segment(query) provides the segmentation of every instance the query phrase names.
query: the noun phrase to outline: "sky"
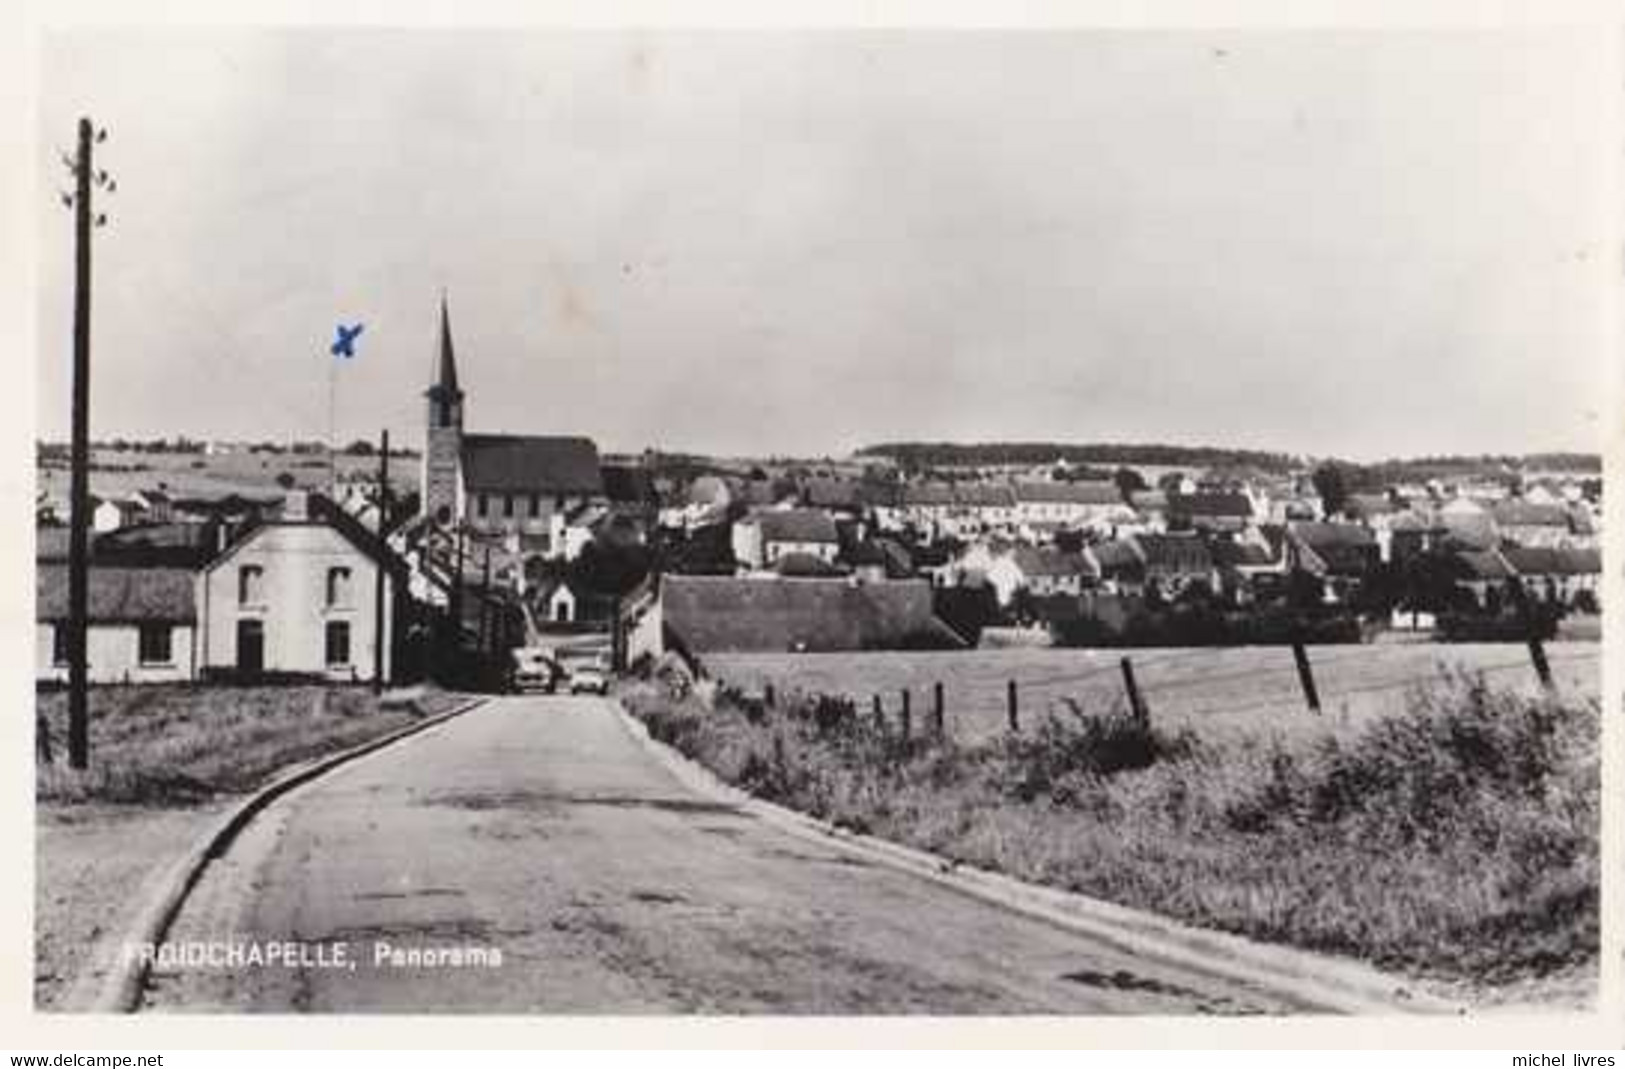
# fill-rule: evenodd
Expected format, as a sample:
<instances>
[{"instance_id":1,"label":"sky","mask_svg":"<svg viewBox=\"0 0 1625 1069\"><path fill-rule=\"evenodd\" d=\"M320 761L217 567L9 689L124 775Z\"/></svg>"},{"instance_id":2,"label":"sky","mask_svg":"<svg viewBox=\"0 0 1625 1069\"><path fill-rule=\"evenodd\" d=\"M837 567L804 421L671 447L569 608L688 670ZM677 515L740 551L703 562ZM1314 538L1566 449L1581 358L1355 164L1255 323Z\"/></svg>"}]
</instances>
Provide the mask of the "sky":
<instances>
[{"instance_id":1,"label":"sky","mask_svg":"<svg viewBox=\"0 0 1625 1069\"><path fill-rule=\"evenodd\" d=\"M1601 449L1612 274L1619 248L1607 236L1613 146L1604 102L1618 87L1606 42L1588 32L1200 31L578 31L306 30L87 30L52 33L41 57L38 433L66 437L71 363L72 223L56 198L80 114L110 129L96 161L117 178L95 246L93 436L321 439L334 435L420 443L442 291L447 293L470 430L592 435L603 449L820 456L894 440L1204 443L1366 459L1436 453ZM356 359L338 366L328 351L337 322L365 324Z\"/></svg>"}]
</instances>

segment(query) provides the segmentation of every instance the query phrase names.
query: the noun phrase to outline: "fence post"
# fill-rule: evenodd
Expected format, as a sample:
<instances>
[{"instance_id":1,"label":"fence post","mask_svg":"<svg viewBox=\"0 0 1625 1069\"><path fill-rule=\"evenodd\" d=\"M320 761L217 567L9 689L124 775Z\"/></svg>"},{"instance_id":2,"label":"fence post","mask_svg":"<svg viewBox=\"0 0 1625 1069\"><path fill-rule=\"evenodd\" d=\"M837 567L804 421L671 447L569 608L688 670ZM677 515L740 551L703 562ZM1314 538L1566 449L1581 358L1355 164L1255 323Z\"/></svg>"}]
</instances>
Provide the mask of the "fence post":
<instances>
[{"instance_id":1,"label":"fence post","mask_svg":"<svg viewBox=\"0 0 1625 1069\"><path fill-rule=\"evenodd\" d=\"M901 691L901 729L902 737L906 740L911 736L911 697L908 689L904 687Z\"/></svg>"},{"instance_id":2,"label":"fence post","mask_svg":"<svg viewBox=\"0 0 1625 1069\"><path fill-rule=\"evenodd\" d=\"M1019 733L1019 712L1017 682L1012 679L1007 682L1007 708L1008 727L1011 733Z\"/></svg>"},{"instance_id":3,"label":"fence post","mask_svg":"<svg viewBox=\"0 0 1625 1069\"><path fill-rule=\"evenodd\" d=\"M1550 668L1541 639L1532 634L1528 641L1529 652L1537 675L1542 686L1548 688L1552 687L1552 677Z\"/></svg>"},{"instance_id":4,"label":"fence post","mask_svg":"<svg viewBox=\"0 0 1625 1069\"><path fill-rule=\"evenodd\" d=\"M882 697L878 693L873 695L872 700L872 709L876 727L884 732L885 725Z\"/></svg>"},{"instance_id":5,"label":"fence post","mask_svg":"<svg viewBox=\"0 0 1625 1069\"><path fill-rule=\"evenodd\" d=\"M1149 720L1149 712L1139 688L1134 673L1131 658L1125 655L1120 660L1120 666L1129 703L1131 712L1136 720L1146 724Z\"/></svg>"},{"instance_id":6,"label":"fence post","mask_svg":"<svg viewBox=\"0 0 1625 1069\"><path fill-rule=\"evenodd\" d=\"M54 764L49 721L42 711L36 711L36 759L47 765Z\"/></svg>"},{"instance_id":7,"label":"fence post","mask_svg":"<svg viewBox=\"0 0 1625 1069\"><path fill-rule=\"evenodd\" d=\"M1293 641L1292 648L1298 674L1309 711L1316 714L1321 713L1321 705L1306 647L1301 641Z\"/></svg>"},{"instance_id":8,"label":"fence post","mask_svg":"<svg viewBox=\"0 0 1625 1069\"><path fill-rule=\"evenodd\" d=\"M939 680L933 687L933 726L935 735L940 738L945 734L945 717L944 686Z\"/></svg>"},{"instance_id":9,"label":"fence post","mask_svg":"<svg viewBox=\"0 0 1625 1069\"><path fill-rule=\"evenodd\" d=\"M765 683L764 694L764 700L766 707L770 709L775 706L775 690L772 682Z\"/></svg>"}]
</instances>

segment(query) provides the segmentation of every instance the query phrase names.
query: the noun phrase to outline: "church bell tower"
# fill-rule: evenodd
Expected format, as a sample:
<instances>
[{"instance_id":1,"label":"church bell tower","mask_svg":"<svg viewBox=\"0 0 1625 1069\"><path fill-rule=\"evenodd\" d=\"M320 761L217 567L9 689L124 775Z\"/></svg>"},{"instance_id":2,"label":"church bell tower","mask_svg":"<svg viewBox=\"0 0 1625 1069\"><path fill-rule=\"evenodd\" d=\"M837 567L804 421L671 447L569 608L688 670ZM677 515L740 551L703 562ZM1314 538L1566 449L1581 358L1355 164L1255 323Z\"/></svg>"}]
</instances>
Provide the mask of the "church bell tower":
<instances>
[{"instance_id":1,"label":"church bell tower","mask_svg":"<svg viewBox=\"0 0 1625 1069\"><path fill-rule=\"evenodd\" d=\"M426 440L421 491L422 506L425 514L437 523L449 525L457 516L457 487L462 443L464 395L458 383L446 298L442 295L441 317L435 375L425 395L428 403Z\"/></svg>"}]
</instances>

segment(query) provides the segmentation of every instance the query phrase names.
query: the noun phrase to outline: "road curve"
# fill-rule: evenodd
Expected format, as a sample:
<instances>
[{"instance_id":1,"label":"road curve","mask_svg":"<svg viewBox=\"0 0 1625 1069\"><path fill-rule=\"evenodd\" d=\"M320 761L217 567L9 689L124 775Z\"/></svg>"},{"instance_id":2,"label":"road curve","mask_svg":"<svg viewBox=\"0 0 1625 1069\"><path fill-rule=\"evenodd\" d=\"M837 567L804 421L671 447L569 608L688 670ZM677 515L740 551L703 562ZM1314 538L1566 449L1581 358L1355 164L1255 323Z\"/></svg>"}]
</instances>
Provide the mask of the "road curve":
<instances>
[{"instance_id":1,"label":"road curve","mask_svg":"<svg viewBox=\"0 0 1625 1069\"><path fill-rule=\"evenodd\" d=\"M143 1009L150 1011L828 1014L1220 1014L1283 1012L1267 995L1213 977L1135 958L1095 941L788 833L687 789L638 744L603 698L506 698L337 770L270 806L206 872L168 934L174 946L222 942L268 955L273 942L303 943L302 964L159 966L152 971Z\"/></svg>"}]
</instances>

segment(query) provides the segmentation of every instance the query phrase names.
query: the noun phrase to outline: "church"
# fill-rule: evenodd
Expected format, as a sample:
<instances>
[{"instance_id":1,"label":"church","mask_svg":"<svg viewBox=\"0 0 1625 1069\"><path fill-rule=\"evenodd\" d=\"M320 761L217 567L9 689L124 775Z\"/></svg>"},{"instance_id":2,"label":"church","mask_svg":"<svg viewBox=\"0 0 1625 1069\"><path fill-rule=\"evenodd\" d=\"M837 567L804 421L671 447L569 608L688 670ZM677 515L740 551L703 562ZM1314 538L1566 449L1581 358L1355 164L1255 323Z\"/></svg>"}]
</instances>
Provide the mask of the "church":
<instances>
[{"instance_id":1,"label":"church","mask_svg":"<svg viewBox=\"0 0 1625 1069\"><path fill-rule=\"evenodd\" d=\"M567 555L566 532L590 524L593 513L607 509L609 502L597 446L586 437L466 433L464 427L464 393L459 385L447 303L442 299L436 367L426 396L428 403L427 434L421 478L421 498L424 517L443 529L461 525L474 534L501 538L525 555Z\"/></svg>"}]
</instances>

